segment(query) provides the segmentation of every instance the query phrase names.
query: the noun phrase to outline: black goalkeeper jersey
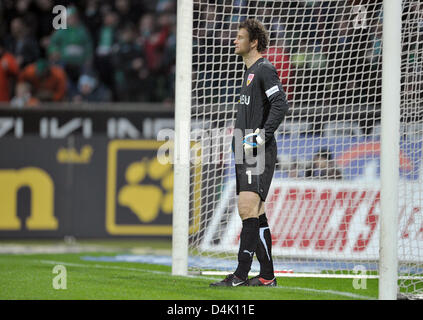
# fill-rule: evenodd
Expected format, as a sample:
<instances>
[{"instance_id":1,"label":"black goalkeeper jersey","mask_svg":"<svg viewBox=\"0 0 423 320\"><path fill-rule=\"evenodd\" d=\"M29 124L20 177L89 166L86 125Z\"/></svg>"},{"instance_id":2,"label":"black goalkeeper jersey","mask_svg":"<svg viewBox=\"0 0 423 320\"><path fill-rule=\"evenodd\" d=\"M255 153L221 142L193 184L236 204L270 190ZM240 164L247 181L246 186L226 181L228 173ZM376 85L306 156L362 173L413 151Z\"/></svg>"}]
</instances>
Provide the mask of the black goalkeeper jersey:
<instances>
[{"instance_id":1,"label":"black goalkeeper jersey","mask_svg":"<svg viewBox=\"0 0 423 320\"><path fill-rule=\"evenodd\" d=\"M288 110L288 103L275 67L266 58L260 58L249 68L245 72L239 99L238 104L238 108L235 125L235 129L240 129L244 132L243 136L247 133L254 132L257 128L264 129L266 145L275 142L274 133L279 126Z\"/></svg>"}]
</instances>

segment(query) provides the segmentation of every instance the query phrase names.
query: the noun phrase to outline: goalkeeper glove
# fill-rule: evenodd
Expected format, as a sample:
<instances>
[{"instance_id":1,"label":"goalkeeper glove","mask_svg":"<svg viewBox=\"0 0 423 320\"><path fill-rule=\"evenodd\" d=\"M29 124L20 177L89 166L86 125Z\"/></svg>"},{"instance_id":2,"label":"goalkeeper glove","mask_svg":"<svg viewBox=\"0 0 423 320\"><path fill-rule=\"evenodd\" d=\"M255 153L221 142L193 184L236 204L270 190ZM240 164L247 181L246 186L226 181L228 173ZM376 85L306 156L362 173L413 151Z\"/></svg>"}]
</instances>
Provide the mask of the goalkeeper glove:
<instances>
[{"instance_id":1,"label":"goalkeeper glove","mask_svg":"<svg viewBox=\"0 0 423 320\"><path fill-rule=\"evenodd\" d=\"M244 151L246 155L252 155L254 150L261 146L265 143L264 135L263 131L258 128L257 128L254 133L252 133L248 134L244 137L243 142Z\"/></svg>"}]
</instances>

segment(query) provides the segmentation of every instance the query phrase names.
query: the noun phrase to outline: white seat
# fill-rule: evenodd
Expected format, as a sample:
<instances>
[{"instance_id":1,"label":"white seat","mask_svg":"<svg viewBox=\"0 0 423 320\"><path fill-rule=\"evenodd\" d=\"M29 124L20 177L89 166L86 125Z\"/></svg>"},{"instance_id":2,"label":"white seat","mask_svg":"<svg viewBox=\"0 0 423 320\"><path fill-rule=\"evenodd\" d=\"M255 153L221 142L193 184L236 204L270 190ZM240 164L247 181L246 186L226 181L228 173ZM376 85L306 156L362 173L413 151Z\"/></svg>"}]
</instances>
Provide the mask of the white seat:
<instances>
[{"instance_id":1,"label":"white seat","mask_svg":"<svg viewBox=\"0 0 423 320\"><path fill-rule=\"evenodd\" d=\"M374 126L370 134L373 138L375 140L380 140L381 134L381 124L379 123L375 125ZM400 137L404 136L406 133L406 124L405 126L402 122L400 125Z\"/></svg>"},{"instance_id":2,"label":"white seat","mask_svg":"<svg viewBox=\"0 0 423 320\"><path fill-rule=\"evenodd\" d=\"M405 134L408 141L413 142L418 142L423 140L423 123L419 122L420 123L410 123L404 124L405 128Z\"/></svg>"},{"instance_id":3,"label":"white seat","mask_svg":"<svg viewBox=\"0 0 423 320\"><path fill-rule=\"evenodd\" d=\"M301 121L290 121L284 120L281 124L278 130L281 134L288 134L292 136L300 136L298 135L309 133L311 130L311 124L307 122Z\"/></svg>"},{"instance_id":4,"label":"white seat","mask_svg":"<svg viewBox=\"0 0 423 320\"><path fill-rule=\"evenodd\" d=\"M323 136L328 138L339 137L358 137L362 136L363 133L357 121L334 121L334 122L330 122L325 124L323 127Z\"/></svg>"}]
</instances>

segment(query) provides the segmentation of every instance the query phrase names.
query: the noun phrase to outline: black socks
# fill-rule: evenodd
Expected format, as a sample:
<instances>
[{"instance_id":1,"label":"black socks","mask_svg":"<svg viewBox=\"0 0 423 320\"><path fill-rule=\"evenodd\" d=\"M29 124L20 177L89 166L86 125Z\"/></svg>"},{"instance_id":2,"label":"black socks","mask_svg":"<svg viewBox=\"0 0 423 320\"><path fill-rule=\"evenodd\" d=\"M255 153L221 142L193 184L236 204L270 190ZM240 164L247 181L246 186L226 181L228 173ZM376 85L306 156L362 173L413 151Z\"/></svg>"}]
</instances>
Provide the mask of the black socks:
<instances>
[{"instance_id":1,"label":"black socks","mask_svg":"<svg viewBox=\"0 0 423 320\"><path fill-rule=\"evenodd\" d=\"M269 227L265 213L259 216L259 238L257 247L256 252L257 259L259 260L260 266L260 277L261 277L267 280L270 280L274 278L274 272L272 256L271 250L272 248L272 241Z\"/></svg>"},{"instance_id":2,"label":"black socks","mask_svg":"<svg viewBox=\"0 0 423 320\"><path fill-rule=\"evenodd\" d=\"M251 266L254 254L255 252L260 265L260 277L269 280L274 279L274 272L272 256L272 241L269 227L266 216L267 215L263 214L256 218L250 218L243 220L243 224L240 236L240 248L238 254L238 267L234 273L238 278L247 279Z\"/></svg>"},{"instance_id":3,"label":"black socks","mask_svg":"<svg viewBox=\"0 0 423 320\"><path fill-rule=\"evenodd\" d=\"M249 218L242 221L242 228L240 236L240 245L238 255L238 266L234 274L239 278L246 280L251 267L252 262L254 254L258 246L259 238L259 218Z\"/></svg>"}]
</instances>

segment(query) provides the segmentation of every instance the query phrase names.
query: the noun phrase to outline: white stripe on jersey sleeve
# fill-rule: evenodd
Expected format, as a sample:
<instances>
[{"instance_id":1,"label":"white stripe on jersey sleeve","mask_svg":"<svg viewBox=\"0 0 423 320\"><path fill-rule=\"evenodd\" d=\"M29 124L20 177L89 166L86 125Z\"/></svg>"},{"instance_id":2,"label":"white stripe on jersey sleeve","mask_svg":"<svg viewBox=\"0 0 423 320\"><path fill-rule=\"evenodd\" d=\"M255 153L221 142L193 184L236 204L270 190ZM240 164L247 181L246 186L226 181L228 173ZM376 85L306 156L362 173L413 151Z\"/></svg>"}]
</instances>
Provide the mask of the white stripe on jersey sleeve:
<instances>
[{"instance_id":1,"label":"white stripe on jersey sleeve","mask_svg":"<svg viewBox=\"0 0 423 320\"><path fill-rule=\"evenodd\" d=\"M271 88L265 91L266 94L268 98L273 94L278 91L279 91L279 87L276 85Z\"/></svg>"}]
</instances>

